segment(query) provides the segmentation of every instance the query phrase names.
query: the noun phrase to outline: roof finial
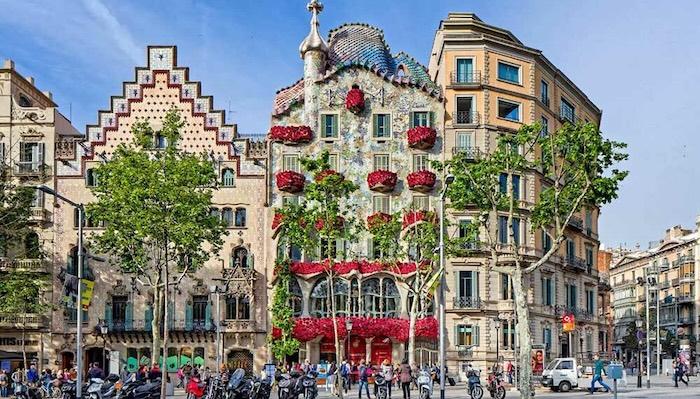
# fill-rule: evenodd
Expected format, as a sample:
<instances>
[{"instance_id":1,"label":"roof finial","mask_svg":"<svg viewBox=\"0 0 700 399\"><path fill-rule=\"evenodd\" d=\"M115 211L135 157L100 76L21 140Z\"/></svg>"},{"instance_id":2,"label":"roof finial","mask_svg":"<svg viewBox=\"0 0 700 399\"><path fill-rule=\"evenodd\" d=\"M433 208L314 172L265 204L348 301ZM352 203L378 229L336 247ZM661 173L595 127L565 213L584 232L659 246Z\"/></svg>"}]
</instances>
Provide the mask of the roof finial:
<instances>
[{"instance_id":1,"label":"roof finial","mask_svg":"<svg viewBox=\"0 0 700 399\"><path fill-rule=\"evenodd\" d=\"M304 58L305 53L309 51L321 51L327 55L329 50L327 45L321 36L318 30L319 26L318 15L323 9L323 4L317 0L310 0L306 8L312 13L312 18L310 24L310 32L301 44L299 49L301 57Z\"/></svg>"}]
</instances>

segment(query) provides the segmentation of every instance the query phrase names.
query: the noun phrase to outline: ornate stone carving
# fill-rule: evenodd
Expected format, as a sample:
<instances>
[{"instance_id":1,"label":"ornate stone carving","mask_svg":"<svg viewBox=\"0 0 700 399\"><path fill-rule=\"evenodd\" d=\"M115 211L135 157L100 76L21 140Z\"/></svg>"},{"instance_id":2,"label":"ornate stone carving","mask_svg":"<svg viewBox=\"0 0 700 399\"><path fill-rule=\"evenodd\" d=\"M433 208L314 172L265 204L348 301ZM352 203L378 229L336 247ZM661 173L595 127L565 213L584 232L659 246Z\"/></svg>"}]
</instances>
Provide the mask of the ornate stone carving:
<instances>
[{"instance_id":1,"label":"ornate stone carving","mask_svg":"<svg viewBox=\"0 0 700 399\"><path fill-rule=\"evenodd\" d=\"M63 138L56 142L55 154L56 160L75 160L76 156L76 143L82 139L76 138Z\"/></svg>"}]
</instances>

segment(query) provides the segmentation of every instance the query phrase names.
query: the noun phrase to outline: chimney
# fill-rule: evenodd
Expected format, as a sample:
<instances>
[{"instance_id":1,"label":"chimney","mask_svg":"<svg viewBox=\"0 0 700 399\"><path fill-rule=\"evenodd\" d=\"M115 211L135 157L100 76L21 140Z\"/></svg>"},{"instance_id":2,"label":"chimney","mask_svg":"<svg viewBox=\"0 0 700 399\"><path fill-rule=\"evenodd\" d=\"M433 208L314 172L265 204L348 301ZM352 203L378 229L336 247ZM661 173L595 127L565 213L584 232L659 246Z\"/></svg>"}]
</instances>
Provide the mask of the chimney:
<instances>
[{"instance_id":1,"label":"chimney","mask_svg":"<svg viewBox=\"0 0 700 399\"><path fill-rule=\"evenodd\" d=\"M696 231L700 231L700 216L699 214L696 218Z\"/></svg>"},{"instance_id":2,"label":"chimney","mask_svg":"<svg viewBox=\"0 0 700 399\"><path fill-rule=\"evenodd\" d=\"M52 96L52 92L50 91L42 91L43 94L50 99L53 100Z\"/></svg>"},{"instance_id":3,"label":"chimney","mask_svg":"<svg viewBox=\"0 0 700 399\"><path fill-rule=\"evenodd\" d=\"M10 59L5 59L3 63L3 69L7 69L14 70L15 66L14 61L13 61Z\"/></svg>"},{"instance_id":4,"label":"chimney","mask_svg":"<svg viewBox=\"0 0 700 399\"><path fill-rule=\"evenodd\" d=\"M35 81L34 77L30 76L27 76L26 79L33 87L35 85Z\"/></svg>"}]
</instances>

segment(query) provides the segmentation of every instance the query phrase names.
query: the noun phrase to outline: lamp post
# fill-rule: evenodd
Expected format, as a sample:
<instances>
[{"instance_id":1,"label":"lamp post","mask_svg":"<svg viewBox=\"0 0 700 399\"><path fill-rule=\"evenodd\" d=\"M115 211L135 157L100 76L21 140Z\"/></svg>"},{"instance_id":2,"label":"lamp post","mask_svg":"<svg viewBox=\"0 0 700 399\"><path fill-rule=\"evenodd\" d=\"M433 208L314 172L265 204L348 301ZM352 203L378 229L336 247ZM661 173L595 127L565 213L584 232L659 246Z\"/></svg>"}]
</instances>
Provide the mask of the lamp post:
<instances>
[{"instance_id":1,"label":"lamp post","mask_svg":"<svg viewBox=\"0 0 700 399\"><path fill-rule=\"evenodd\" d=\"M221 343L221 323L220 300L220 295L222 292L221 288L216 285L210 285L210 292L215 295L216 305L216 325L216 348L217 369L220 373L222 364Z\"/></svg>"},{"instance_id":2,"label":"lamp post","mask_svg":"<svg viewBox=\"0 0 700 399\"><path fill-rule=\"evenodd\" d=\"M105 374L107 374L107 367L106 346L106 337L108 333L108 327L107 323L103 320L99 325L101 335L103 339L102 358L103 356L103 369L105 370Z\"/></svg>"},{"instance_id":3,"label":"lamp post","mask_svg":"<svg viewBox=\"0 0 700 399\"><path fill-rule=\"evenodd\" d=\"M83 244L84 235L83 231L85 210L83 204L75 202L44 185L34 187L41 191L65 202L77 209L78 213L78 252L77 256L78 260L77 275L78 282L77 293L77 311L76 352L77 361L76 399L81 399L82 394L83 370L82 333L82 321L83 317L82 300L82 287L84 251Z\"/></svg>"},{"instance_id":4,"label":"lamp post","mask_svg":"<svg viewBox=\"0 0 700 399\"><path fill-rule=\"evenodd\" d=\"M643 320L638 316L635 322L637 328L638 348L638 369L637 388L642 388L642 380L641 371L642 361L641 363L642 345L641 341L642 339L642 332L641 328L643 324Z\"/></svg>"},{"instance_id":5,"label":"lamp post","mask_svg":"<svg viewBox=\"0 0 700 399\"><path fill-rule=\"evenodd\" d=\"M352 322L351 318L347 317L345 320L345 325L347 333L346 340L347 338L347 342L345 350L346 354L346 359L349 365L350 359L350 347L351 341L350 337L353 325L353 320Z\"/></svg>"},{"instance_id":6,"label":"lamp post","mask_svg":"<svg viewBox=\"0 0 700 399\"><path fill-rule=\"evenodd\" d=\"M439 314L439 360L440 368L439 372L440 380L440 399L445 399L445 386L446 350L445 346L446 342L446 320L445 297L445 289L446 285L445 268L444 238L445 230L445 200L447 189L455 178L451 173L445 176L444 184L440 196L440 222L439 247L440 269L441 276L440 279L440 285L438 290L439 300L439 306L438 310Z\"/></svg>"},{"instance_id":7,"label":"lamp post","mask_svg":"<svg viewBox=\"0 0 700 399\"><path fill-rule=\"evenodd\" d=\"M496 365L498 365L499 359L499 334L500 326L501 320L500 322L500 317L497 317L494 321L496 333Z\"/></svg>"}]
</instances>

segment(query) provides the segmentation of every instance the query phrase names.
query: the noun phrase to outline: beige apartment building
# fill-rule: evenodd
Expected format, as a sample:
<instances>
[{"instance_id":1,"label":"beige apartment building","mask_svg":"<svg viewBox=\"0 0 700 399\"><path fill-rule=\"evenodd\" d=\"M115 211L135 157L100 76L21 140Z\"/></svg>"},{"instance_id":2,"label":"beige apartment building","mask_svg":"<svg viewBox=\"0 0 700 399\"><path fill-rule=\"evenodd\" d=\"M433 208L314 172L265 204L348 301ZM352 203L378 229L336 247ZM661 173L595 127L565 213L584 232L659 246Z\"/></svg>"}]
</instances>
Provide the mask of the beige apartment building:
<instances>
[{"instance_id":1,"label":"beige apartment building","mask_svg":"<svg viewBox=\"0 0 700 399\"><path fill-rule=\"evenodd\" d=\"M650 243L649 249L633 251L623 256L610 267L610 279L613 290L614 332L614 350L618 358L627 360L636 355L637 348L628 348L624 341L637 317L646 318L646 287L639 283L646 281L648 276L656 280L656 286L649 286L649 302L650 320L656 320L658 315L661 342L675 341L676 345L662 348L662 357L669 358L680 350L688 350L693 356L697 350L696 343L700 319L698 318L700 302L697 268L700 267L700 218L697 219L695 230L685 229L678 225L666 230L664 238L656 242ZM657 350L654 344L651 351L652 359L655 359ZM650 326L650 331L655 331L656 326ZM669 340L665 337L670 333Z\"/></svg>"},{"instance_id":2,"label":"beige apartment building","mask_svg":"<svg viewBox=\"0 0 700 399\"><path fill-rule=\"evenodd\" d=\"M59 111L50 92L37 89L34 78L22 76L16 69L13 61L6 59L0 68L0 159L8 177L20 184L33 185L45 185L52 188L56 186L56 168L62 157L62 148L56 146L57 142L70 142L79 139L79 134ZM53 198L48 198L38 190L32 205L31 222L34 230L9 253L0 255L0 273L16 269L44 276L51 275L52 256L55 240L53 225L56 214ZM0 322L0 361L5 369L10 365L16 365L23 358L20 349L22 342L20 331L26 317L26 335L25 340L28 356L46 365L49 359L43 355L49 345L51 333L50 324L46 316L41 314L21 315L1 314ZM45 292L45 300L50 302L53 293L49 284ZM41 253L50 255L42 258Z\"/></svg>"},{"instance_id":3,"label":"beige apartment building","mask_svg":"<svg viewBox=\"0 0 700 399\"><path fill-rule=\"evenodd\" d=\"M542 123L544 134L555 131L565 122L589 121L599 126L602 111L568 78L539 51L524 44L509 31L484 23L476 15L468 13L451 13L439 24L430 56L429 70L433 80L443 88L445 100L444 149L446 158L457 152L466 152L475 158L494 149L498 135L514 133L524 124ZM571 355L591 360L593 353L605 350L607 338L606 323L603 305L607 287L600 279L596 263L598 247L598 209L589 208L573 219L568 227L566 243L552 260L531 275L528 297L531 303L531 330L534 346L545 349L546 358ZM506 360L514 359L515 339L513 301L507 276L484 271L484 258L457 258L449 259L448 276L448 291L451 299L448 303L448 366L461 372L469 362L483 367L495 363L498 343L500 357ZM540 231L532 232L528 219L519 222L517 239L528 255L536 258L549 248L552 240ZM531 207L543 183L543 177L534 171L516 179L514 185L524 212ZM561 316L566 312L575 314L577 325L570 343L568 334L562 332ZM452 213L454 225L470 222L474 215L466 213ZM507 233L499 238L507 245Z\"/></svg>"}]
</instances>

